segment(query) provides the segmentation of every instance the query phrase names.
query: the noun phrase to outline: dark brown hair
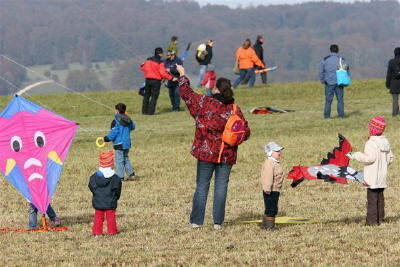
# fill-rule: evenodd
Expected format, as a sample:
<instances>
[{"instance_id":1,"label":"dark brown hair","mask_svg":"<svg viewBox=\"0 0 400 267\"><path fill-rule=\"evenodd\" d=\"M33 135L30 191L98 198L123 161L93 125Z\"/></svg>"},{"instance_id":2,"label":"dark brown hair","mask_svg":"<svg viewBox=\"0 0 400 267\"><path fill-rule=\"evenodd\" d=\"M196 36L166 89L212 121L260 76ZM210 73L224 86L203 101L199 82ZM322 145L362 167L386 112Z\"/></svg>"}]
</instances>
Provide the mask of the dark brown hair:
<instances>
[{"instance_id":1,"label":"dark brown hair","mask_svg":"<svg viewBox=\"0 0 400 267\"><path fill-rule=\"evenodd\" d=\"M243 47L245 49L247 49L251 47L251 41L248 37L243 44L242 48Z\"/></svg>"},{"instance_id":2,"label":"dark brown hair","mask_svg":"<svg viewBox=\"0 0 400 267\"><path fill-rule=\"evenodd\" d=\"M222 77L217 80L216 85L217 88L220 92L224 99L229 100L231 100L232 99L234 94L231 85L231 81L228 79Z\"/></svg>"}]
</instances>

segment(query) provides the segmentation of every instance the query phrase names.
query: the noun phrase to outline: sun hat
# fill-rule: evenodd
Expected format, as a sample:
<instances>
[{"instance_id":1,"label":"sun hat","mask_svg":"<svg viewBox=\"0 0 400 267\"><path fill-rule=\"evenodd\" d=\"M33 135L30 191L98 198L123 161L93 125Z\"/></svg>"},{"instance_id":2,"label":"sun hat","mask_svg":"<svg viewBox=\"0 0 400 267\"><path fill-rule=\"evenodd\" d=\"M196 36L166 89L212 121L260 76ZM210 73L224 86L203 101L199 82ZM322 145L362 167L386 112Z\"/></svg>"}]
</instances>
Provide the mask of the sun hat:
<instances>
[{"instance_id":1,"label":"sun hat","mask_svg":"<svg viewBox=\"0 0 400 267\"><path fill-rule=\"evenodd\" d=\"M269 157L271 157L273 152L277 152L282 150L285 148L281 146L280 145L273 141L268 143L267 143L264 148L265 150L265 154Z\"/></svg>"}]
</instances>

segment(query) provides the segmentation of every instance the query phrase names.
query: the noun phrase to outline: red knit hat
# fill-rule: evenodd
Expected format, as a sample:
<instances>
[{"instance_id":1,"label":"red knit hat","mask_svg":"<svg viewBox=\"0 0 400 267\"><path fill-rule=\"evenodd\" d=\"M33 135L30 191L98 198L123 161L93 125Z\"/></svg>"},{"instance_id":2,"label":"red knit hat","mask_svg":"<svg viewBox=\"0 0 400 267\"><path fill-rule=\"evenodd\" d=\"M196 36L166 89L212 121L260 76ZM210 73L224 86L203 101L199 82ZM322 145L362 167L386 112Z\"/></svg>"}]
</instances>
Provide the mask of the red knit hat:
<instances>
[{"instance_id":1,"label":"red knit hat","mask_svg":"<svg viewBox=\"0 0 400 267\"><path fill-rule=\"evenodd\" d=\"M371 136L377 136L382 135L385 129L386 123L384 117L380 116L376 116L370 121L369 126L369 132Z\"/></svg>"},{"instance_id":2,"label":"red knit hat","mask_svg":"<svg viewBox=\"0 0 400 267\"><path fill-rule=\"evenodd\" d=\"M105 168L110 167L114 167L114 155L113 151L106 151L108 152L103 152L99 154L99 163L100 167Z\"/></svg>"}]
</instances>

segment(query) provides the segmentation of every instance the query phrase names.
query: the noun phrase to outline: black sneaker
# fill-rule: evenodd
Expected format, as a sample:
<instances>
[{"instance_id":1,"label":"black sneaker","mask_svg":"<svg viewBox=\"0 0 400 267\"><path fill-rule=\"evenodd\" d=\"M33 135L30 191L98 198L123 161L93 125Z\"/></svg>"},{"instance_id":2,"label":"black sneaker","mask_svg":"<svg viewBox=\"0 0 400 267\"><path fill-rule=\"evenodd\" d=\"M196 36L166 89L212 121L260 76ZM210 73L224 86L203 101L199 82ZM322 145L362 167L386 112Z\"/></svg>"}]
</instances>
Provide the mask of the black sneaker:
<instances>
[{"instance_id":1,"label":"black sneaker","mask_svg":"<svg viewBox=\"0 0 400 267\"><path fill-rule=\"evenodd\" d=\"M129 176L127 179L127 180L132 181L137 180L137 178L135 174L136 173L133 173L130 175Z\"/></svg>"}]
</instances>

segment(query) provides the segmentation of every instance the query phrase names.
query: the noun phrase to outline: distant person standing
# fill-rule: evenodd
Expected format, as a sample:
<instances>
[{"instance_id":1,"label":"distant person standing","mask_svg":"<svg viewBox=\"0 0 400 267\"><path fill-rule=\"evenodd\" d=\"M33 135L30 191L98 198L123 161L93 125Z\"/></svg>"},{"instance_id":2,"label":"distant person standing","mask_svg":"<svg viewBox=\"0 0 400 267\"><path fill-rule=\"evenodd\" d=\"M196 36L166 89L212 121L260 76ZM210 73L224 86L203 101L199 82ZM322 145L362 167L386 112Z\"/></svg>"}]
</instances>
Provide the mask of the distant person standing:
<instances>
[{"instance_id":1,"label":"distant person standing","mask_svg":"<svg viewBox=\"0 0 400 267\"><path fill-rule=\"evenodd\" d=\"M344 91L343 86L338 86L337 81L336 71L339 69L340 61L341 60L343 66L347 69L349 68L347 63L343 57L338 54L340 48L335 44L330 45L330 54L323 59L320 65L319 76L321 83L325 85L325 99L324 118L330 118L331 112L331 106L335 93L337 100L337 110L339 118L344 118L345 115L344 110Z\"/></svg>"},{"instance_id":2,"label":"distant person standing","mask_svg":"<svg viewBox=\"0 0 400 267\"><path fill-rule=\"evenodd\" d=\"M262 35L258 35L257 38L257 39L253 47L254 50L257 56L261 61L265 66L264 57L264 49L263 47L264 39ZM260 74L263 85L267 83L267 74L266 72L263 72L261 73ZM258 67L255 69L262 69L264 68Z\"/></svg>"},{"instance_id":3,"label":"distant person standing","mask_svg":"<svg viewBox=\"0 0 400 267\"><path fill-rule=\"evenodd\" d=\"M392 95L393 99L392 110L392 117L396 116L400 114L399 110L399 106L398 97L400 93L400 47L396 47L394 51L394 58L389 61L388 66L386 80L386 86L390 91Z\"/></svg>"},{"instance_id":4,"label":"distant person standing","mask_svg":"<svg viewBox=\"0 0 400 267\"><path fill-rule=\"evenodd\" d=\"M178 53L178 49L177 46L179 42L178 37L176 36L172 36L171 38L171 42L169 44L167 48L167 51L173 51L177 57Z\"/></svg>"},{"instance_id":5,"label":"distant person standing","mask_svg":"<svg viewBox=\"0 0 400 267\"><path fill-rule=\"evenodd\" d=\"M162 59L163 55L163 50L159 47L155 49L154 56L149 58L141 65L141 69L144 73L145 79L145 91L143 99L142 109L142 113L146 115L154 115L160 90L161 84L161 80L165 79L168 80L177 81L177 79L170 75L166 70Z\"/></svg>"},{"instance_id":6,"label":"distant person standing","mask_svg":"<svg viewBox=\"0 0 400 267\"><path fill-rule=\"evenodd\" d=\"M233 84L233 88L236 88L248 75L249 77L248 87L250 88L253 87L255 82L255 72L254 67L257 66L261 68L265 67L264 63L259 59L254 50L251 46L251 42L250 39L246 39L242 46L236 51L236 59L238 62L240 72L239 76Z\"/></svg>"},{"instance_id":7,"label":"distant person standing","mask_svg":"<svg viewBox=\"0 0 400 267\"><path fill-rule=\"evenodd\" d=\"M172 107L172 111L176 112L180 111L180 103L179 86L178 81L169 80L166 85L169 91L169 95ZM179 78L179 73L176 68L176 65L183 65L183 61L179 58L178 58L173 50L168 50L167 53L165 62L164 62L166 70L174 77Z\"/></svg>"},{"instance_id":8,"label":"distant person standing","mask_svg":"<svg viewBox=\"0 0 400 267\"><path fill-rule=\"evenodd\" d=\"M211 64L211 62L213 55L213 40L209 40L204 44L200 44L196 52L196 60L198 61L200 68L198 78L196 84L196 88L199 88L204 77L207 67L208 64Z\"/></svg>"}]
</instances>

